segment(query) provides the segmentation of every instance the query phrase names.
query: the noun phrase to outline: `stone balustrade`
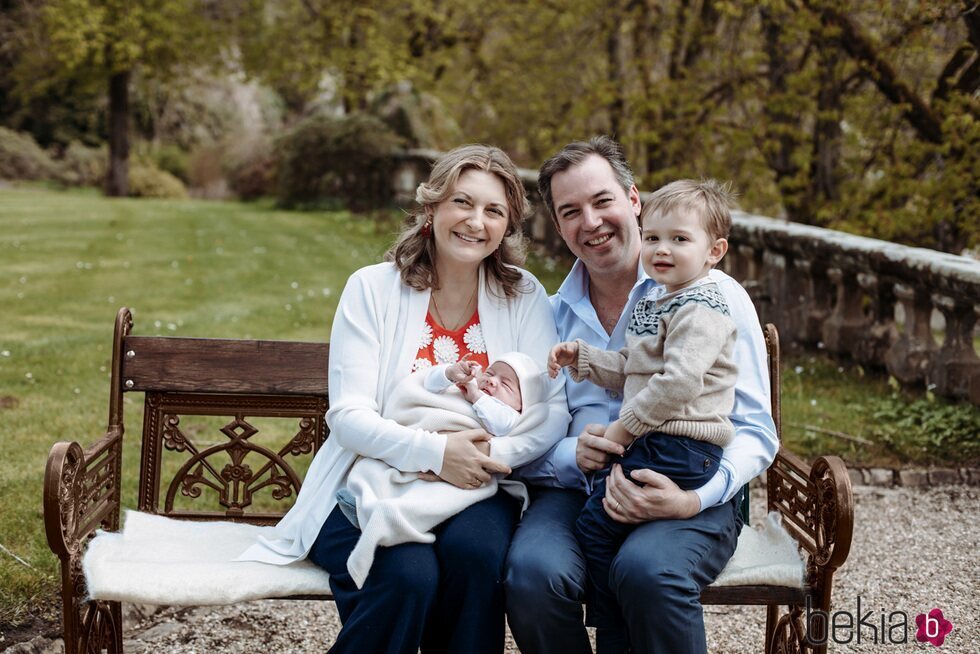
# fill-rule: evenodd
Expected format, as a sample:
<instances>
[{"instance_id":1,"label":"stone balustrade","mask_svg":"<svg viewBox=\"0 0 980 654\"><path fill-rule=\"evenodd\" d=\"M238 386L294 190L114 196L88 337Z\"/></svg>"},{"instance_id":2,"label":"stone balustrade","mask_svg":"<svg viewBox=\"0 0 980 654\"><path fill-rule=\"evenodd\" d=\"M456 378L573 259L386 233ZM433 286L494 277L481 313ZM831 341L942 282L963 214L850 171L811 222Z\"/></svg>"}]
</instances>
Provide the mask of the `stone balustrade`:
<instances>
[{"instance_id":1,"label":"stone balustrade","mask_svg":"<svg viewBox=\"0 0 980 654\"><path fill-rule=\"evenodd\" d=\"M964 399L980 406L980 363L974 342L980 297L980 262L973 259L735 211L729 251L721 266L747 288L757 307L762 321L776 324L784 345L817 348L872 368L883 369L905 385L928 388L941 395ZM537 193L537 171L520 170L535 210L525 229L531 240L552 254L567 252ZM403 202L411 203L417 183L426 177L432 160L441 153L431 151L413 151L400 156L396 174L396 193Z\"/></svg>"}]
</instances>

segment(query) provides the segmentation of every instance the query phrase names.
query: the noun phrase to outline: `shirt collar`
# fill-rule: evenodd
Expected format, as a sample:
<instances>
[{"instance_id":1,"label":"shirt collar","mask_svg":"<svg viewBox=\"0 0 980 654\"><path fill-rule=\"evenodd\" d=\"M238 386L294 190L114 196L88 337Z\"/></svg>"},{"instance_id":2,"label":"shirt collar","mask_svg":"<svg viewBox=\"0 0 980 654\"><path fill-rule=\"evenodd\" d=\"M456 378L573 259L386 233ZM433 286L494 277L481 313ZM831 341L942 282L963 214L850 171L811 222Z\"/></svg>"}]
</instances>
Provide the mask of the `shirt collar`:
<instances>
[{"instance_id":1,"label":"shirt collar","mask_svg":"<svg viewBox=\"0 0 980 654\"><path fill-rule=\"evenodd\" d=\"M587 269L580 259L576 259L569 273L559 288L557 294L562 302L573 306L588 296L589 278ZM631 299L638 288L642 286L654 287L658 284L649 277L638 259L637 266L637 279L630 292Z\"/></svg>"}]
</instances>

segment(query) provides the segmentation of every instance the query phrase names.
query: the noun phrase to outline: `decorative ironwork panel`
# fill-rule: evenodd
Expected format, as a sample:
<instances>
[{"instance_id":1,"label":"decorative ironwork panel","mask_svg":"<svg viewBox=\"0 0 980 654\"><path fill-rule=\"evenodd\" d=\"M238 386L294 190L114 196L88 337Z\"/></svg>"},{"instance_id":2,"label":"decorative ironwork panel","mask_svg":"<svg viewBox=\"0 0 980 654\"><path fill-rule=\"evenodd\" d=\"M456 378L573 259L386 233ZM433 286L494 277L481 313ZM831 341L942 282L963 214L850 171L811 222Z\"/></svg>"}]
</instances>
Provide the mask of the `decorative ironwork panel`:
<instances>
[{"instance_id":1,"label":"decorative ironwork panel","mask_svg":"<svg viewBox=\"0 0 980 654\"><path fill-rule=\"evenodd\" d=\"M325 417L327 398L322 396L237 395L167 393L146 393L139 504L140 510L167 515L197 518L216 517L263 523L273 522L289 508L297 495L307 466L327 436Z\"/></svg>"}]
</instances>

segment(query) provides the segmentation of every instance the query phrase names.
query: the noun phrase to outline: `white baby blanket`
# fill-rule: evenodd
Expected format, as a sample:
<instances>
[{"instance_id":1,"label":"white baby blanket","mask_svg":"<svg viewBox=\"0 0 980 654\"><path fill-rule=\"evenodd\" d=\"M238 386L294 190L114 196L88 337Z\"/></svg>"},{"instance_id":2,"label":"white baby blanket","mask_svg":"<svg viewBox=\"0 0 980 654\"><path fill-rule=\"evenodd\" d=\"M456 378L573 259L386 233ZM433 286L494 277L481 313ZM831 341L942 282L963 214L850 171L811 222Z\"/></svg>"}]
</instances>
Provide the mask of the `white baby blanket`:
<instances>
[{"instance_id":1,"label":"white baby blanket","mask_svg":"<svg viewBox=\"0 0 980 654\"><path fill-rule=\"evenodd\" d=\"M347 485L357 500L357 516L362 533L347 562L347 568L358 588L362 587L371 567L377 547L411 542L430 543L436 539L431 532L436 526L470 506L496 494L499 484L522 502L522 511L528 500L525 485L495 477L478 489L462 489L441 481L434 482L419 480L417 474L402 472L379 460L362 458L354 464L347 478ZM424 387L425 370L410 375L397 386L383 412L383 416L408 427L441 432L452 432L481 427L470 404L454 386L443 393L433 393ZM539 403L525 408L519 420L506 438L517 438L541 425L548 416L548 405Z\"/></svg>"}]
</instances>

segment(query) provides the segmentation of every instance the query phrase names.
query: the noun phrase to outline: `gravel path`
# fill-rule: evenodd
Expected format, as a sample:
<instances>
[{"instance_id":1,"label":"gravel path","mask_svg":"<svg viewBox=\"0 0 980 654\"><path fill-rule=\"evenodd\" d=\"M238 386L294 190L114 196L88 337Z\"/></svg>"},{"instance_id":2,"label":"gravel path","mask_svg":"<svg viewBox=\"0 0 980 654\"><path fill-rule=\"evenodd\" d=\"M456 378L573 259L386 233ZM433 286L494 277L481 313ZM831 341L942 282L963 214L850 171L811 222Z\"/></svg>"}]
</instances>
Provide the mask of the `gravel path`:
<instances>
[{"instance_id":1,"label":"gravel path","mask_svg":"<svg viewBox=\"0 0 980 654\"><path fill-rule=\"evenodd\" d=\"M980 623L975 605L980 587L980 489L960 486L926 490L856 487L856 530L851 552L834 589L834 609L857 613L857 597L861 597L862 613L872 610L871 622L880 625L882 612L902 611L909 616L908 644L884 644L879 633L877 645L868 642L871 631L864 629L861 644L831 644L830 651L897 653L905 651L933 651L931 646L914 643L915 616L938 606L955 627L938 653L976 653L980 642ZM340 628L334 604L327 602L291 602L270 600L229 607L193 609L130 607L125 650L131 654L167 652L177 654L276 652L324 653ZM713 654L761 652L765 610L760 607L712 607L705 608L709 649ZM764 506L763 490L756 490L752 506ZM507 653L519 652L508 633ZM886 625L894 624L900 618L886 618Z\"/></svg>"}]
</instances>

